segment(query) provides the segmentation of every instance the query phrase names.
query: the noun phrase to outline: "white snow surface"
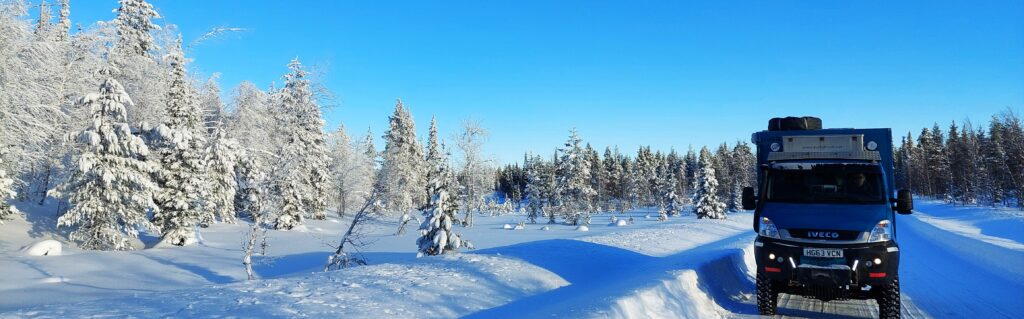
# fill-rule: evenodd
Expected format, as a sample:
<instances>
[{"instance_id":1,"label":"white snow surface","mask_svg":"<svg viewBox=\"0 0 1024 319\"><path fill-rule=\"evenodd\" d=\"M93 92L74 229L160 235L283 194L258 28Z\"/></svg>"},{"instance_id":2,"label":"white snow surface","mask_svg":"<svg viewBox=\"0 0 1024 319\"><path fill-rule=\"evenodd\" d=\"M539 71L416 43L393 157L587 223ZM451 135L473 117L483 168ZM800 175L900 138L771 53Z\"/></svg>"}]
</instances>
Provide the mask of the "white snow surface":
<instances>
[{"instance_id":1,"label":"white snow surface","mask_svg":"<svg viewBox=\"0 0 1024 319\"><path fill-rule=\"evenodd\" d=\"M916 203L918 210L913 216L918 219L938 228L955 234L1009 249L1024 251L1024 211L1006 208L1000 209L970 206L952 206L933 201L924 201Z\"/></svg>"},{"instance_id":2,"label":"white snow surface","mask_svg":"<svg viewBox=\"0 0 1024 319\"><path fill-rule=\"evenodd\" d=\"M247 224L217 224L201 230L202 240L195 245L121 252L84 251L56 236L54 230L16 218L0 227L0 318L133 317L331 317L360 318L755 318L752 214L730 214L726 220L699 220L691 216L672 217L666 222L641 219L649 210L618 215L620 220L631 216L638 221L628 227L590 224L588 233L563 224L536 225L517 232L502 231L504 224L526 220L524 215L476 216L476 227L457 229L479 249L452 255L416 258L415 234L394 236L395 221L382 219L370 223L369 245L362 250L370 265L329 272L320 272L332 245L348 221L330 217L324 221L308 220L303 232L270 231L267 256L255 256L258 280L246 282L239 244ZM1013 318L1024 312L1024 269L1024 253L1010 246L1001 245L976 234L1017 241L1021 238L1001 232L1002 225L1012 223L1016 212L999 209L952 207L937 203L919 203L916 214L898 217L904 316L908 318L947 317ZM781 295L778 311L782 317L877 317L875 302L854 300L824 303L795 296ZM19 248L48 238L64 242L63 257L24 256ZM52 220L52 208L18 205L30 221ZM936 220L979 228L978 233L960 231ZM153 247L159 238L144 235L138 246Z\"/></svg>"}]
</instances>

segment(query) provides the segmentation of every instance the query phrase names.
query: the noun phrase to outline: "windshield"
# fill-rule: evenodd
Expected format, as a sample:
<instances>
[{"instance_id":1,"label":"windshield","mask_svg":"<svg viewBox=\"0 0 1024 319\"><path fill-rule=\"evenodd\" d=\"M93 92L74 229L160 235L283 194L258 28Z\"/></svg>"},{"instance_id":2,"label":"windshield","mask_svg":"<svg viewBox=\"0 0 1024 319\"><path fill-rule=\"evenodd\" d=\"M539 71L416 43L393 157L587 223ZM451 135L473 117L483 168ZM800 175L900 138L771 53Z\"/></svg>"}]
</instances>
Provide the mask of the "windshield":
<instances>
[{"instance_id":1,"label":"windshield","mask_svg":"<svg viewBox=\"0 0 1024 319\"><path fill-rule=\"evenodd\" d=\"M801 164L800 166L783 168L776 167L769 170L766 188L766 199L770 202L832 203L876 204L885 202L883 180L878 166L872 165L850 164Z\"/></svg>"}]
</instances>

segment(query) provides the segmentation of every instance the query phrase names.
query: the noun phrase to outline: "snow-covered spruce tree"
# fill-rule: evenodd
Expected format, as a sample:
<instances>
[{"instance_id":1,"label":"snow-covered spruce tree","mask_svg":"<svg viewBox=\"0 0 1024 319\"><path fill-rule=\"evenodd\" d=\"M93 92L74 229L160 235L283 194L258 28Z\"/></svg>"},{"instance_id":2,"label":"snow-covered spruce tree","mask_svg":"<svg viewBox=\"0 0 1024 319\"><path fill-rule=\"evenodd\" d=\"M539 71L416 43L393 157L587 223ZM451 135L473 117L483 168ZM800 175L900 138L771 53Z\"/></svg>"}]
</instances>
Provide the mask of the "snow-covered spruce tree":
<instances>
[{"instance_id":1,"label":"snow-covered spruce tree","mask_svg":"<svg viewBox=\"0 0 1024 319\"><path fill-rule=\"evenodd\" d=\"M130 126L125 123L127 108L133 105L132 100L117 81L109 77L100 85L99 92L89 94L79 100L79 105L90 108L93 115L92 125L83 131L80 136L85 148L67 181L56 188L52 193L67 200L71 208L58 219L58 227L76 227L69 235L72 240L79 241L83 249L112 250L133 249L129 239L138 237L138 227L159 230L146 217L146 210L158 209L151 197L157 186L149 178L155 167L153 163L143 160L149 151L142 139L133 135ZM106 69L105 74L110 76L110 71Z\"/></svg>"},{"instance_id":2,"label":"snow-covered spruce tree","mask_svg":"<svg viewBox=\"0 0 1024 319\"><path fill-rule=\"evenodd\" d=\"M699 218L722 219L726 217L726 208L724 203L719 199L717 189L719 185L716 176L711 154L705 146L701 151L698 163L697 181L696 198L694 208L695 215Z\"/></svg>"},{"instance_id":3,"label":"snow-covered spruce tree","mask_svg":"<svg viewBox=\"0 0 1024 319\"><path fill-rule=\"evenodd\" d=\"M436 178L435 174L439 174L433 168L438 167L443 164L441 162L448 159L441 154L441 146L438 141L438 133L436 123L436 117L432 117L428 133L428 139L425 151L426 153L425 164L427 169L425 178L426 181L430 181ZM404 212L399 219L399 227L395 235L400 235L404 233L406 225L414 219L412 215L408 212ZM432 195L434 185L427 183L424 189L424 198L430 199ZM456 185L447 185L451 187Z\"/></svg>"},{"instance_id":4,"label":"snow-covered spruce tree","mask_svg":"<svg viewBox=\"0 0 1024 319\"><path fill-rule=\"evenodd\" d=\"M217 220L230 223L235 222L235 212L233 203L237 187L234 176L240 147L237 141L227 136L226 114L225 107L220 98L220 88L216 81L218 75L214 74L205 84L199 102L203 115L203 130L210 142L206 150L207 162L206 177L208 181L209 193L207 201L208 207ZM203 221L207 224L213 221Z\"/></svg>"},{"instance_id":5,"label":"snow-covered spruce tree","mask_svg":"<svg viewBox=\"0 0 1024 319\"><path fill-rule=\"evenodd\" d=\"M679 215L682 209L682 204L676 190L675 184L677 184L676 175L669 172L665 188L663 200L666 212L668 216L675 216Z\"/></svg>"},{"instance_id":6,"label":"snow-covered spruce tree","mask_svg":"<svg viewBox=\"0 0 1024 319\"><path fill-rule=\"evenodd\" d=\"M152 141L155 157L160 163L154 175L158 188L154 198L159 210L153 214L153 223L163 229L163 241L173 245L184 246L192 243L196 240L195 226L204 221L212 221L213 216L204 204L208 193L208 181L205 172L207 165L205 154L205 135L202 131L201 114L195 99L194 92L186 77L185 60L179 46L178 50L174 50L167 58L173 69L171 86L168 91L166 111L167 115L166 121L155 129L156 141Z\"/></svg>"},{"instance_id":7,"label":"snow-covered spruce tree","mask_svg":"<svg viewBox=\"0 0 1024 319\"><path fill-rule=\"evenodd\" d=\"M591 187L594 191L593 202L594 211L600 212L609 198L607 189L608 179L600 156L596 150L587 142L585 149L586 158L589 165L590 176L589 178Z\"/></svg>"},{"instance_id":8,"label":"snow-covered spruce tree","mask_svg":"<svg viewBox=\"0 0 1024 319\"><path fill-rule=\"evenodd\" d=\"M556 171L557 181L556 188L560 198L560 204L566 224L579 225L581 221L589 220L589 215L592 209L591 200L595 194L589 180L590 176L589 167L584 151L581 145L582 141L579 137L575 128L570 130L570 137L560 151L561 155Z\"/></svg>"},{"instance_id":9,"label":"snow-covered spruce tree","mask_svg":"<svg viewBox=\"0 0 1024 319\"><path fill-rule=\"evenodd\" d=\"M231 223L235 221L234 199L237 191L237 184L235 180L235 167L238 161L239 146L236 141L227 137L223 129L216 127L207 151L207 160L206 179L208 180L209 196L207 200L208 208L219 221Z\"/></svg>"},{"instance_id":10,"label":"snow-covered spruce tree","mask_svg":"<svg viewBox=\"0 0 1024 319\"><path fill-rule=\"evenodd\" d=\"M235 167L235 174L237 186L234 202L234 209L238 217L247 217L254 221L262 211L265 193L263 186L266 177L264 173L260 168L253 157L246 154L240 154L238 163Z\"/></svg>"},{"instance_id":11,"label":"snow-covered spruce tree","mask_svg":"<svg viewBox=\"0 0 1024 319\"><path fill-rule=\"evenodd\" d=\"M277 93L282 130L286 140L277 165L280 169L280 176L276 177L279 191L282 196L282 208L275 229L290 229L299 224L306 215L311 215L315 219L326 219L327 189L329 182L325 137L323 130L324 123L318 107L314 101L305 72L297 59L288 64L292 72L285 76L285 88Z\"/></svg>"},{"instance_id":12,"label":"snow-covered spruce tree","mask_svg":"<svg viewBox=\"0 0 1024 319\"><path fill-rule=\"evenodd\" d=\"M668 216L666 210L665 205L659 204L658 207L658 221L666 221L668 220Z\"/></svg>"},{"instance_id":13,"label":"snow-covered spruce tree","mask_svg":"<svg viewBox=\"0 0 1024 319\"><path fill-rule=\"evenodd\" d=\"M418 141L415 134L415 124L411 115L399 99L397 100L393 115L389 119L389 130L384 134L385 146L382 157L382 165L377 180L377 187L380 192L383 206L391 213L400 216L413 210L424 201L423 191L424 187L424 163L423 150Z\"/></svg>"},{"instance_id":14,"label":"snow-covered spruce tree","mask_svg":"<svg viewBox=\"0 0 1024 319\"><path fill-rule=\"evenodd\" d=\"M525 198L527 202L526 208L528 213L527 218L530 223L536 223L537 218L540 217L543 211L545 197L543 194L544 181L542 169L543 169L543 159L539 156L527 157L524 166L527 173L527 182Z\"/></svg>"},{"instance_id":15,"label":"snow-covered spruce tree","mask_svg":"<svg viewBox=\"0 0 1024 319\"><path fill-rule=\"evenodd\" d=\"M120 6L117 11L118 14L115 23L119 37L117 44L118 48L123 52L143 56L148 55L150 51L156 47L153 35L150 32L154 30L159 30L161 28L151 21L160 17L151 4L143 0L120 0Z\"/></svg>"},{"instance_id":16,"label":"snow-covered spruce tree","mask_svg":"<svg viewBox=\"0 0 1024 319\"><path fill-rule=\"evenodd\" d=\"M602 160L603 162L602 166L605 171L604 175L606 180L605 190L606 190L606 200L610 211L616 210L618 202L621 202L622 196L621 180L622 178L622 167L619 162L617 148L614 152L610 147L606 147Z\"/></svg>"},{"instance_id":17,"label":"snow-covered spruce tree","mask_svg":"<svg viewBox=\"0 0 1024 319\"><path fill-rule=\"evenodd\" d=\"M447 158L443 158L436 166L431 168L431 179L428 183L431 197L422 209L425 218L420 227L420 236L417 240L419 251L417 256L430 255L437 255L448 252L453 253L462 247L473 248L471 244L454 231L455 215L458 210L458 201L452 197L452 185L455 180L454 175L449 167Z\"/></svg>"},{"instance_id":18,"label":"snow-covered spruce tree","mask_svg":"<svg viewBox=\"0 0 1024 319\"><path fill-rule=\"evenodd\" d=\"M4 153L2 149L0 149L0 225L5 220L9 219L13 215L18 213L17 209L8 203L9 199L13 198L16 194L13 189L13 179L8 178L6 172L3 167L3 159Z\"/></svg>"},{"instance_id":19,"label":"snow-covered spruce tree","mask_svg":"<svg viewBox=\"0 0 1024 319\"><path fill-rule=\"evenodd\" d=\"M732 195L732 190L734 179L732 168L732 161L731 152L728 144L723 142L719 145L712 158L712 162L714 166L716 174L716 178L719 183L718 192L718 198L724 202L728 211L735 211L736 207L730 207Z\"/></svg>"},{"instance_id":20,"label":"snow-covered spruce tree","mask_svg":"<svg viewBox=\"0 0 1024 319\"><path fill-rule=\"evenodd\" d=\"M640 197L640 177L636 172L635 161L628 156L623 156L620 161L622 168L622 177L621 181L622 185L622 200L620 204L620 211L623 212L631 210L637 205Z\"/></svg>"}]
</instances>

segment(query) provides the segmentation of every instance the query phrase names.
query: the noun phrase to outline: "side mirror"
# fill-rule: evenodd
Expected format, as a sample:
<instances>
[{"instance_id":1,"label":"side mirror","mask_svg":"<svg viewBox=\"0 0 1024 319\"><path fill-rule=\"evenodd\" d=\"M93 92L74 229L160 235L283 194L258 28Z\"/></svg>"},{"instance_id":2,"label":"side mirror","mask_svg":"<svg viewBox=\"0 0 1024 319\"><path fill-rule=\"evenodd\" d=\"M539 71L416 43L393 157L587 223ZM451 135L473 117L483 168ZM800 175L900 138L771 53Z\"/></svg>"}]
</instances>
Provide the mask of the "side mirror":
<instances>
[{"instance_id":1,"label":"side mirror","mask_svg":"<svg viewBox=\"0 0 1024 319\"><path fill-rule=\"evenodd\" d=\"M754 210L756 207L756 201L754 193L754 189L751 187L744 187L742 190L742 205L744 210Z\"/></svg>"},{"instance_id":2,"label":"side mirror","mask_svg":"<svg viewBox=\"0 0 1024 319\"><path fill-rule=\"evenodd\" d=\"M906 189L901 189L897 191L896 206L895 211L900 214L911 214L913 209L913 200L912 195L910 191Z\"/></svg>"}]
</instances>

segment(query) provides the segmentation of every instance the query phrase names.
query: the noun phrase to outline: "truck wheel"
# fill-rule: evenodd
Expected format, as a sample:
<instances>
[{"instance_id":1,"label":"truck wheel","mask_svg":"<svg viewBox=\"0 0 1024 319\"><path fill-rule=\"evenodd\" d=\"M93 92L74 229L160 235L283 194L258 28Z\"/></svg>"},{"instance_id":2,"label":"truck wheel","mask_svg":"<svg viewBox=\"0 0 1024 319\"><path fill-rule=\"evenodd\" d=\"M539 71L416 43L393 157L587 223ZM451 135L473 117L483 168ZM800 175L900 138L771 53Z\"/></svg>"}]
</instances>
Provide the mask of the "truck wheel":
<instances>
[{"instance_id":1,"label":"truck wheel","mask_svg":"<svg viewBox=\"0 0 1024 319\"><path fill-rule=\"evenodd\" d=\"M901 317L900 287L898 277L896 277L889 283L883 286L876 297L876 300L879 306L879 318L884 319L897 319Z\"/></svg>"},{"instance_id":2,"label":"truck wheel","mask_svg":"<svg viewBox=\"0 0 1024 319\"><path fill-rule=\"evenodd\" d=\"M760 315L774 315L776 314L778 299L778 291L775 289L774 284L771 280L762 274L758 274L756 278L757 304L758 310Z\"/></svg>"}]
</instances>

